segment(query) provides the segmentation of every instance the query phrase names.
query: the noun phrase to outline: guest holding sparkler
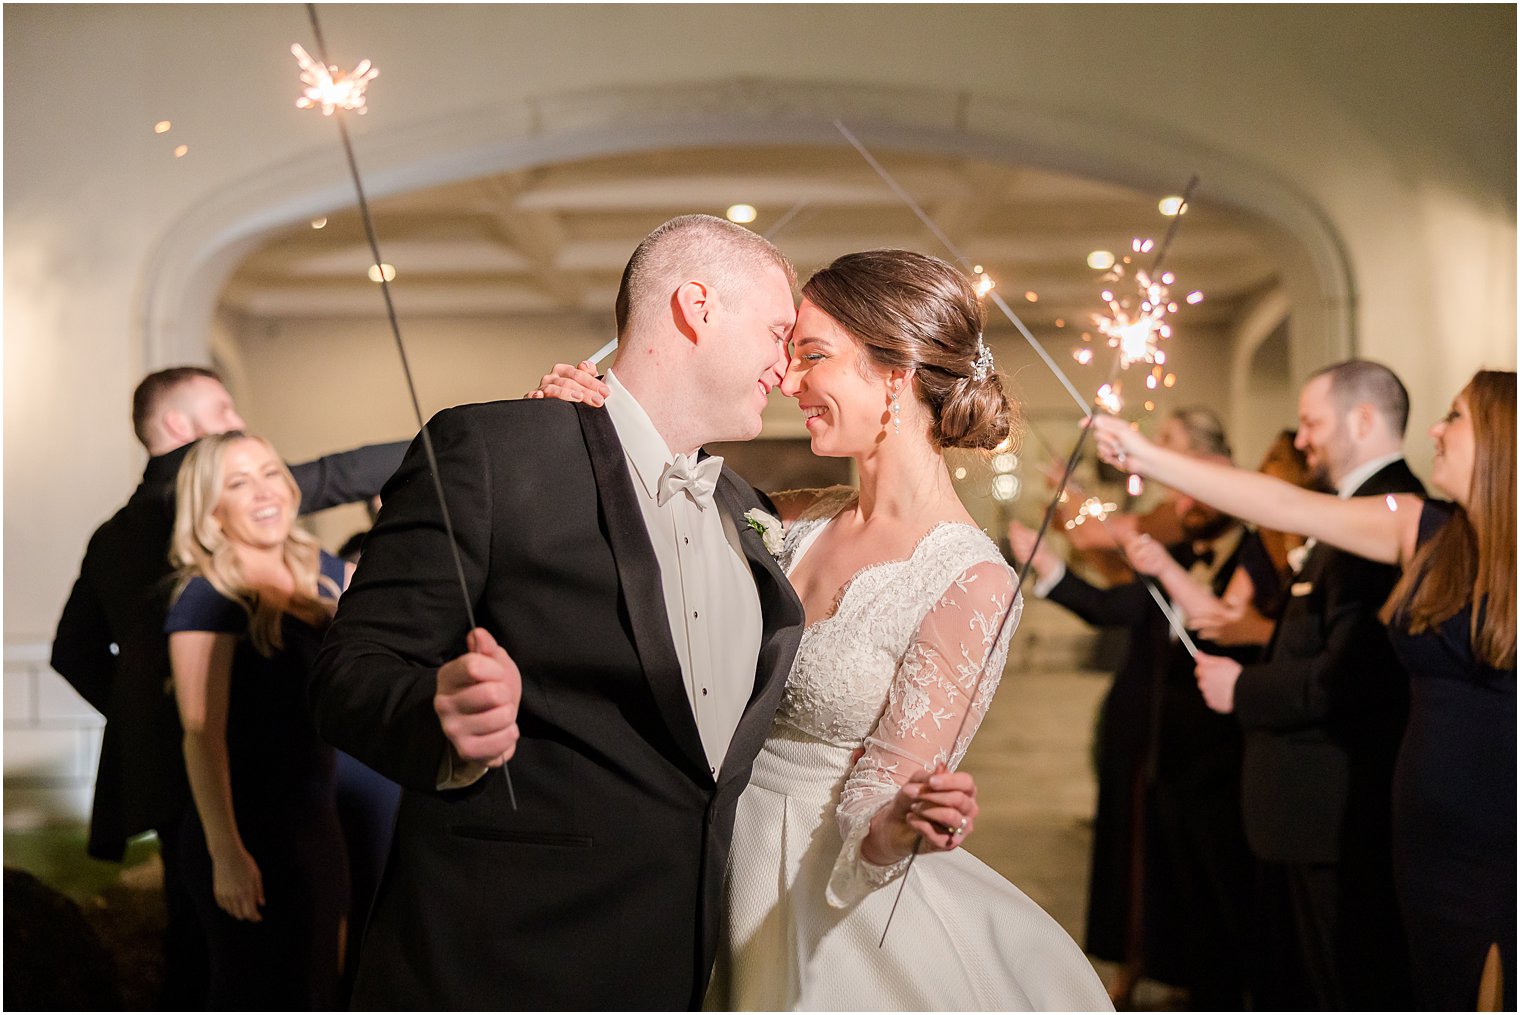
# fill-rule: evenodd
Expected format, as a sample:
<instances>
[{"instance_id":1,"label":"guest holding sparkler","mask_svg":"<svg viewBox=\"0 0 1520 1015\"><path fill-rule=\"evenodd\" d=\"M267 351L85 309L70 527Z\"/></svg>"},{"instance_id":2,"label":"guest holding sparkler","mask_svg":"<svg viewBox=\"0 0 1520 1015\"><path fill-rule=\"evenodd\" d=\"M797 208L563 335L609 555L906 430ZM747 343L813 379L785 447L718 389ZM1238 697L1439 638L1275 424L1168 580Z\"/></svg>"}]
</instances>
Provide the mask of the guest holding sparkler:
<instances>
[{"instance_id":1,"label":"guest holding sparkler","mask_svg":"<svg viewBox=\"0 0 1520 1015\"><path fill-rule=\"evenodd\" d=\"M1473 1009L1491 947L1502 957L1505 1008L1515 1008L1516 848L1515 633L1515 373L1481 370L1455 398L1451 411L1430 430L1436 445L1432 481L1450 502L1400 494L1344 499L1302 491L1283 483L1189 459L1155 447L1118 418L1100 418L1095 425L1105 460L1219 504L1259 523L1297 532L1375 561L1404 569L1381 611L1397 655L1411 673L1411 703L1393 785L1394 871L1411 954L1416 1003L1425 1008ZM1230 675L1222 661L1205 657L1198 662L1200 683L1219 685Z\"/></svg>"},{"instance_id":2,"label":"guest holding sparkler","mask_svg":"<svg viewBox=\"0 0 1520 1015\"><path fill-rule=\"evenodd\" d=\"M210 1009L334 1009L348 893L348 867L335 801L335 751L318 738L306 701L313 660L346 576L343 563L321 551L313 538L293 526L300 494L290 473L267 442L235 431L201 438L187 456L178 476L173 556L181 568L180 586L165 623L194 808L184 818L187 882L210 944Z\"/></svg>"},{"instance_id":3,"label":"guest holding sparkler","mask_svg":"<svg viewBox=\"0 0 1520 1015\"><path fill-rule=\"evenodd\" d=\"M1293 568L1290 559L1302 560L1302 554L1294 552L1305 543L1302 537L1258 527L1249 534L1250 565L1237 569L1224 591L1218 595L1192 575L1159 541L1143 533L1126 541L1126 560L1138 572L1158 579L1183 616L1189 629L1197 631L1203 639L1219 645L1265 646L1269 642L1286 597ZM1270 446L1257 471L1307 489L1319 488L1302 453L1293 446L1294 433L1286 430ZM1178 496L1184 503L1193 500Z\"/></svg>"},{"instance_id":4,"label":"guest holding sparkler","mask_svg":"<svg viewBox=\"0 0 1520 1015\"><path fill-rule=\"evenodd\" d=\"M1083 553L1087 561L1101 571L1105 578L1115 581L1129 580L1130 572L1122 558L1121 547L1132 536L1143 533L1164 544L1181 541L1183 535L1174 498L1169 494L1152 509L1142 514L1110 512L1102 525L1072 523L1080 516L1069 498L1058 501L1055 520L1064 526L1067 540L1073 550ZM1200 454L1230 454L1223 424L1213 411L1202 407L1188 407L1172 410L1158 430L1156 440L1159 445L1179 451ZM1062 473L1061 465L1053 463L1046 484L1054 491Z\"/></svg>"},{"instance_id":5,"label":"guest holding sparkler","mask_svg":"<svg viewBox=\"0 0 1520 1015\"><path fill-rule=\"evenodd\" d=\"M1088 952L1122 964L1108 990L1116 1005L1124 1007L1141 975L1185 988L1194 1009L1241 1009L1246 1003L1253 860L1244 838L1240 813L1241 732L1235 722L1206 708L1192 679L1192 658L1140 581L1100 589L1069 572L1049 545L1033 551L1034 532L1016 523L1008 531L1014 558L1021 563L1034 551L1035 590L1097 627L1128 629L1130 650L1103 703L1088 917ZM1170 548L1211 598L1244 585L1260 610L1269 610L1276 593L1274 571L1257 537L1232 518L1187 496L1175 497L1184 537ZM1258 649L1204 644L1207 648L1248 662L1256 659ZM1136 533L1125 542L1130 554L1162 545Z\"/></svg>"}]
</instances>

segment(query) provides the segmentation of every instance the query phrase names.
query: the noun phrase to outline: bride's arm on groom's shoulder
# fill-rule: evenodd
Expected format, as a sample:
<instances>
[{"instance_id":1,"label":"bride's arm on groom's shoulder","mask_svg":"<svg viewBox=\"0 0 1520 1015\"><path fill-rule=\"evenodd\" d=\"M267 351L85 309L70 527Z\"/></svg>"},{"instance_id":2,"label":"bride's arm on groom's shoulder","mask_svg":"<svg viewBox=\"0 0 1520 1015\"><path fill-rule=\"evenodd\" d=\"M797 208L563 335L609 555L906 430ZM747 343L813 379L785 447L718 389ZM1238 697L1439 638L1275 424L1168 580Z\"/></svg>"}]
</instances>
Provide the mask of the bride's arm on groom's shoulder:
<instances>
[{"instance_id":1,"label":"bride's arm on groom's shoulder","mask_svg":"<svg viewBox=\"0 0 1520 1015\"><path fill-rule=\"evenodd\" d=\"M902 875L916 838L924 840L920 851L942 851L958 847L972 830L977 811L975 782L969 774L954 771L980 724L1000 680L1019 606L1013 575L1002 562L984 561L970 566L952 580L920 622L894 676L885 709L845 783L837 813L843 844L827 889L828 900L835 906L846 906Z\"/></svg>"},{"instance_id":2,"label":"bride's arm on groom's shoulder","mask_svg":"<svg viewBox=\"0 0 1520 1015\"><path fill-rule=\"evenodd\" d=\"M595 406L602 405L611 390L597 374L595 364L590 361L582 361L579 365L556 364L549 373L542 376L538 387L522 396L527 399L554 398L567 401L582 402Z\"/></svg>"}]
</instances>

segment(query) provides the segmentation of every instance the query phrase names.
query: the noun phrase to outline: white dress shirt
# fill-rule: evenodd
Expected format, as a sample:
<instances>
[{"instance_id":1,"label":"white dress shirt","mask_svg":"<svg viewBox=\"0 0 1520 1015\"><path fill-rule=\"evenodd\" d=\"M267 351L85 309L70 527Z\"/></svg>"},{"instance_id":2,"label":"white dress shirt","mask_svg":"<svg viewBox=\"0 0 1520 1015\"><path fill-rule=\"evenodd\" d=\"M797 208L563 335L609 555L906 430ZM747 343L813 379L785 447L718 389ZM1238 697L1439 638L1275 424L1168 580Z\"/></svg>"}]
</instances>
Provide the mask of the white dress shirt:
<instances>
[{"instance_id":1,"label":"white dress shirt","mask_svg":"<svg viewBox=\"0 0 1520 1015\"><path fill-rule=\"evenodd\" d=\"M753 689L762 634L762 617L758 592L740 541L737 523L717 503L703 509L688 493L677 493L661 505L657 502L660 476L675 457L644 410L610 370L605 377L611 393L604 404L624 449L628 467L660 569L667 615L685 686L712 773L715 777Z\"/></svg>"},{"instance_id":2,"label":"white dress shirt","mask_svg":"<svg viewBox=\"0 0 1520 1015\"><path fill-rule=\"evenodd\" d=\"M1349 500L1363 484L1384 468L1403 459L1402 451L1370 460L1353 469L1345 475L1337 486L1337 497L1342 500ZM1309 553L1317 544L1317 539L1311 537L1303 544L1289 553L1289 562L1292 571L1295 575L1300 572Z\"/></svg>"}]
</instances>

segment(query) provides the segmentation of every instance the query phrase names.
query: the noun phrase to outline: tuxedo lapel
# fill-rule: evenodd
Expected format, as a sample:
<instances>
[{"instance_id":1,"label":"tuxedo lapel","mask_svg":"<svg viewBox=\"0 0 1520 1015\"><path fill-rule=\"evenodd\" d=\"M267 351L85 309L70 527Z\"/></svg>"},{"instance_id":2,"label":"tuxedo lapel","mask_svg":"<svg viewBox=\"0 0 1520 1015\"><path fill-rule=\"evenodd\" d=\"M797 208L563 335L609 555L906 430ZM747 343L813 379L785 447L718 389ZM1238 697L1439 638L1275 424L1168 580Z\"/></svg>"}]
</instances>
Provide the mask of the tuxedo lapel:
<instances>
[{"instance_id":1,"label":"tuxedo lapel","mask_svg":"<svg viewBox=\"0 0 1520 1015\"><path fill-rule=\"evenodd\" d=\"M670 733L695 771L707 775L709 766L686 691L667 616L660 570L628 470L625 454L608 413L576 403L577 410L632 631L633 643L652 693Z\"/></svg>"},{"instance_id":2,"label":"tuxedo lapel","mask_svg":"<svg viewBox=\"0 0 1520 1015\"><path fill-rule=\"evenodd\" d=\"M746 503L755 498L744 495L734 474L725 467L715 493L715 505L734 520L740 542L754 578L762 612L762 640L757 662L754 688L732 739L718 778L720 786L748 768L770 730L801 631L803 615L796 595L773 555L766 549L761 535L749 526L745 518Z\"/></svg>"}]
</instances>

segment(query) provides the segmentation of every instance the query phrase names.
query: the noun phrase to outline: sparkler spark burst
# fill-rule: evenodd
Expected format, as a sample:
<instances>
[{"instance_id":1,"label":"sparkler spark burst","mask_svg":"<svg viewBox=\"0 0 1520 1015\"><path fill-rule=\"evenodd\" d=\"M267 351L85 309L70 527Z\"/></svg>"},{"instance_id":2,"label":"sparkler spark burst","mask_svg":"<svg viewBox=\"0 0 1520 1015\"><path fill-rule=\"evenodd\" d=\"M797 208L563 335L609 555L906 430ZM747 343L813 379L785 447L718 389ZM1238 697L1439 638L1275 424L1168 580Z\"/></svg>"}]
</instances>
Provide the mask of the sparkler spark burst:
<instances>
[{"instance_id":1,"label":"sparkler spark burst","mask_svg":"<svg viewBox=\"0 0 1520 1015\"><path fill-rule=\"evenodd\" d=\"M1109 413L1117 415L1122 410L1122 402L1118 382L1112 384L1104 384L1098 391L1095 402Z\"/></svg>"},{"instance_id":2,"label":"sparkler spark burst","mask_svg":"<svg viewBox=\"0 0 1520 1015\"><path fill-rule=\"evenodd\" d=\"M1100 295L1108 310L1108 314L1094 314L1092 318L1099 332L1107 338L1109 346L1118 350L1121 370L1138 362L1153 363L1166 362L1160 343L1171 335L1171 327L1166 318L1180 308L1169 296L1169 288L1176 280L1175 274L1168 270L1155 279L1144 269L1134 268L1131 275L1126 264L1115 264L1105 278L1108 285ZM1131 247L1137 253L1149 252L1155 245L1150 239L1134 238ZM1119 294L1117 284L1128 275L1136 286L1131 293ZM1190 305L1202 301L1203 293L1194 291L1186 300Z\"/></svg>"},{"instance_id":3,"label":"sparkler spark burst","mask_svg":"<svg viewBox=\"0 0 1520 1015\"><path fill-rule=\"evenodd\" d=\"M353 111L360 115L367 113L365 91L369 82L378 76L378 71L368 59L363 59L351 73L342 71L335 65L324 66L312 58L300 44L292 44L291 51L301 68L301 80L306 87L295 103L298 108L308 109L320 106L324 116L331 116L338 109Z\"/></svg>"},{"instance_id":4,"label":"sparkler spark burst","mask_svg":"<svg viewBox=\"0 0 1520 1015\"><path fill-rule=\"evenodd\" d=\"M1110 513L1118 509L1118 504L1110 502L1105 502L1097 497L1089 497L1078 508L1075 516L1064 524L1065 529L1069 531L1074 529L1090 520L1105 521Z\"/></svg>"}]
</instances>

